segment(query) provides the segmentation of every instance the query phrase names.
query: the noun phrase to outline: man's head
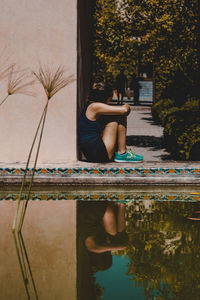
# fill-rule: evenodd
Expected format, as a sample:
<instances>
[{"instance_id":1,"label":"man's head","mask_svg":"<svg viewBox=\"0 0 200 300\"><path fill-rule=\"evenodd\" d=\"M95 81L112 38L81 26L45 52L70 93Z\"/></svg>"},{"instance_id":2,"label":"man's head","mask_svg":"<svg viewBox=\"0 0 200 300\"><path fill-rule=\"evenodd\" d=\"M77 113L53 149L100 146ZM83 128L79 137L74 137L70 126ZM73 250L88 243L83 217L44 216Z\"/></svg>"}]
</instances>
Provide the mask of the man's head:
<instances>
[{"instance_id":1,"label":"man's head","mask_svg":"<svg viewBox=\"0 0 200 300\"><path fill-rule=\"evenodd\" d=\"M88 98L89 101L98 102L107 103L108 99L113 97L113 89L111 85L107 83L103 82L95 82L90 90Z\"/></svg>"}]
</instances>

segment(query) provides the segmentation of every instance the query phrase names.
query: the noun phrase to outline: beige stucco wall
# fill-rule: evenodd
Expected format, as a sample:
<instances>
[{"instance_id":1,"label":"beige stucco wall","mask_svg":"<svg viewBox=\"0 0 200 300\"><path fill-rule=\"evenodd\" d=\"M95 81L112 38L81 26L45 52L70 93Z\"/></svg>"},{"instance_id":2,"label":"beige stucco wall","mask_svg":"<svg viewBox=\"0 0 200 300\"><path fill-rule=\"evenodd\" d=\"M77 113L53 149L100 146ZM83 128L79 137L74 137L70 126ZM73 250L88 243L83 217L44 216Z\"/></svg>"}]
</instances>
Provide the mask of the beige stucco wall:
<instances>
[{"instance_id":1,"label":"beige stucco wall","mask_svg":"<svg viewBox=\"0 0 200 300\"><path fill-rule=\"evenodd\" d=\"M76 300L76 277L77 279L76 270L76 203L74 200L70 201L30 201L27 210L22 231L24 241L38 296L39 300ZM24 285L18 261L17 254L11 230L14 215L16 208L16 201L6 201L2 200L0 203L0 229L3 234L0 235L0 259L1 263L0 268L0 300L23 300L27 299ZM29 286L30 299L35 299L34 294L29 274Z\"/></svg>"},{"instance_id":2,"label":"beige stucco wall","mask_svg":"<svg viewBox=\"0 0 200 300\"><path fill-rule=\"evenodd\" d=\"M15 63L22 69L27 69L27 74L32 70L38 70L39 63L51 65L53 70L61 63L67 70L66 75L73 75L77 77L77 5L75 0L7 0L0 0L0 7L1 14L0 23L0 66L7 59L6 64ZM30 88L35 95L31 96L18 94L10 96L4 104L0 108L0 162L11 163L26 161L27 156L35 130L45 103L45 95L43 90L38 83ZM75 80L73 83L63 89L52 98L49 107L47 118L38 164L48 163L53 164L76 160L76 95L77 85ZM7 78L0 82L0 102L6 94L7 85Z\"/></svg>"}]
</instances>

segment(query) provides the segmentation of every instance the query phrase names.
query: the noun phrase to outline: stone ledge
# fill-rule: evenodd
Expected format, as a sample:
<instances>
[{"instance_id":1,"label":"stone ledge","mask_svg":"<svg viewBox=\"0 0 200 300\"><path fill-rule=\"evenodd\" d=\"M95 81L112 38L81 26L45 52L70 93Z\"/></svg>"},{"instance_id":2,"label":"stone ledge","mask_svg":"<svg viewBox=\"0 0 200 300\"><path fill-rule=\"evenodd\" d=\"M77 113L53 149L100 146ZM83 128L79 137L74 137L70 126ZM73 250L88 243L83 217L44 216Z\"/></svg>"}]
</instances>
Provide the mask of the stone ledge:
<instances>
[{"instance_id":1,"label":"stone ledge","mask_svg":"<svg viewBox=\"0 0 200 300\"><path fill-rule=\"evenodd\" d=\"M57 167L43 166L36 169L34 180L34 184L43 185L47 184L51 185L55 184L66 185L135 185L156 184L160 185L167 184L172 185L176 184L188 185L200 185L200 167L195 163L174 163L169 165L158 163L153 166L149 164L118 164L114 163L106 164L99 164L78 163L74 164ZM18 166L3 167L0 168L0 185L19 185L21 182L25 171L24 166ZM27 176L27 182L30 178L32 173L32 169L28 169Z\"/></svg>"},{"instance_id":2,"label":"stone ledge","mask_svg":"<svg viewBox=\"0 0 200 300\"><path fill-rule=\"evenodd\" d=\"M128 202L153 201L162 201L160 202L169 201L194 202L200 202L200 192L193 192L188 193L184 192L180 193L174 193L169 191L168 193L158 193L134 192L135 191L129 192L115 192L93 192L93 193L86 191L81 192L76 193L68 192L62 193L64 192L58 193L54 192L50 193L38 192L32 192L30 196L30 200L35 201L51 201L49 200L58 201L66 200L85 201L104 201L106 200L120 202ZM13 192L8 193L4 192L0 192L0 200L10 201L8 200L17 201L19 198L19 193ZM26 195L22 195L22 200L26 199Z\"/></svg>"},{"instance_id":3,"label":"stone ledge","mask_svg":"<svg viewBox=\"0 0 200 300\"><path fill-rule=\"evenodd\" d=\"M41 164L37 167L38 169L43 168L45 169L50 168L48 169L60 168L64 169L65 168L115 168L196 168L200 168L200 161L198 162L184 161L173 161L169 160L171 161L164 161L160 162L156 161L155 162L149 161L138 162L132 163L118 163L114 162L108 163L92 163L84 161L69 161L50 163L45 163ZM10 163L0 162L0 168L3 169L9 168L12 169L12 168L16 169L25 168L26 164L26 162L15 162ZM33 165L33 162L31 160L30 165Z\"/></svg>"},{"instance_id":4,"label":"stone ledge","mask_svg":"<svg viewBox=\"0 0 200 300\"><path fill-rule=\"evenodd\" d=\"M75 185L73 186L82 185L121 185L119 186L126 185L135 185L156 184L161 185L165 184L174 185L180 184L185 185L200 185L200 177L196 177L191 175L189 176L183 176L179 175L175 176L156 176L152 177L146 176L141 176L139 177L133 176L78 176L80 175L74 176L56 176L52 175L46 176L40 176L36 175L34 178L34 184L41 185ZM0 185L20 185L22 181L22 176L14 176L0 176ZM27 177L27 182L29 181L30 177L31 176Z\"/></svg>"}]
</instances>

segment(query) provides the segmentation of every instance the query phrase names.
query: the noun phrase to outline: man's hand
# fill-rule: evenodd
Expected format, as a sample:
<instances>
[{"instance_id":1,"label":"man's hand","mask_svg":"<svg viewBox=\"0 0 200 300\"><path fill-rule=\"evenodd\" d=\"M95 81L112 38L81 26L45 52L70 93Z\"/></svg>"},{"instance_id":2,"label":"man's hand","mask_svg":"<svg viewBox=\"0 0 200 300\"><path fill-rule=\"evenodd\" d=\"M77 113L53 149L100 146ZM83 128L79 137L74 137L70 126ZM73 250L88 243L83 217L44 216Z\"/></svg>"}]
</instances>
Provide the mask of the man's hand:
<instances>
[{"instance_id":1,"label":"man's hand","mask_svg":"<svg viewBox=\"0 0 200 300\"><path fill-rule=\"evenodd\" d=\"M125 110L126 111L125 115L128 116L130 112L130 107L127 103L122 106Z\"/></svg>"}]
</instances>

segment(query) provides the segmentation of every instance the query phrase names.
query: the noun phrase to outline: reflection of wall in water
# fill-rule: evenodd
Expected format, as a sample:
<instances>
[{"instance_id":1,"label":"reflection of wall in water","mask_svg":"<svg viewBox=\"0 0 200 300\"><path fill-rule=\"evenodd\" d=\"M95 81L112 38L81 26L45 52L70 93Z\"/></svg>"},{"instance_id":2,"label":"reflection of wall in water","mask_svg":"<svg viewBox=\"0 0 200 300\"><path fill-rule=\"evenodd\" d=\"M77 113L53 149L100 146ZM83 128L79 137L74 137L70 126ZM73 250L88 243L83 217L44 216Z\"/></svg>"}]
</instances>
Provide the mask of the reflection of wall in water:
<instances>
[{"instance_id":1,"label":"reflection of wall in water","mask_svg":"<svg viewBox=\"0 0 200 300\"><path fill-rule=\"evenodd\" d=\"M34 278L39 299L55 299L64 300L68 299L72 300L76 300L76 205L75 201L31 201L28 207L22 232ZM16 201L2 201L0 203L0 229L3 233L0 237L0 257L1 265L0 272L1 300L7 300L26 299L26 295L18 262L11 230L12 222L16 207Z\"/></svg>"}]
</instances>

